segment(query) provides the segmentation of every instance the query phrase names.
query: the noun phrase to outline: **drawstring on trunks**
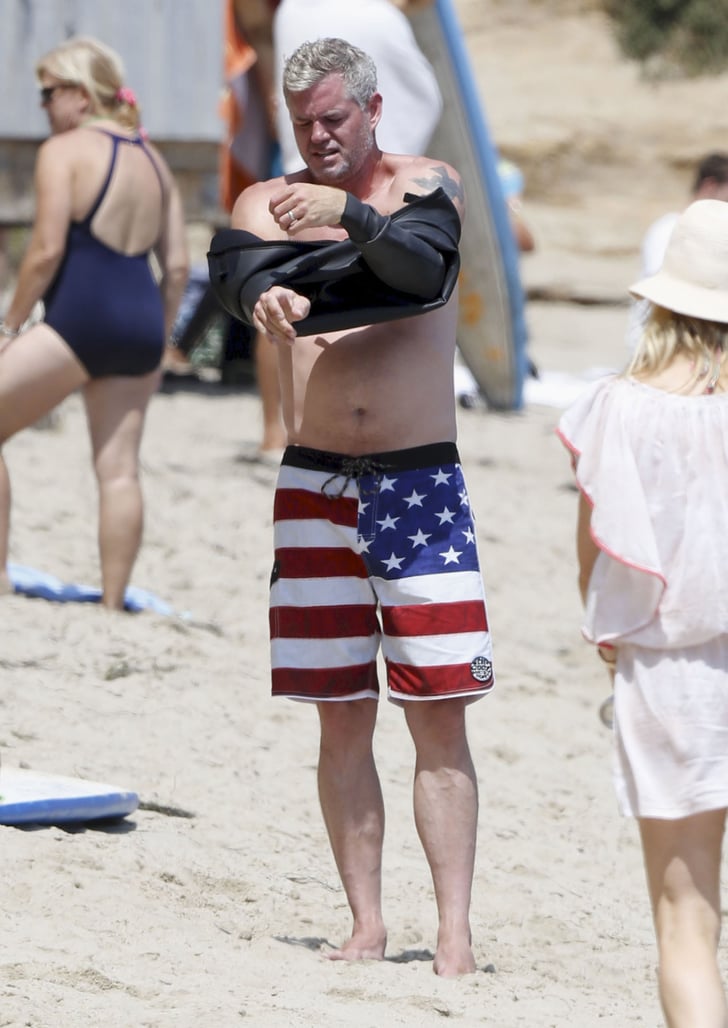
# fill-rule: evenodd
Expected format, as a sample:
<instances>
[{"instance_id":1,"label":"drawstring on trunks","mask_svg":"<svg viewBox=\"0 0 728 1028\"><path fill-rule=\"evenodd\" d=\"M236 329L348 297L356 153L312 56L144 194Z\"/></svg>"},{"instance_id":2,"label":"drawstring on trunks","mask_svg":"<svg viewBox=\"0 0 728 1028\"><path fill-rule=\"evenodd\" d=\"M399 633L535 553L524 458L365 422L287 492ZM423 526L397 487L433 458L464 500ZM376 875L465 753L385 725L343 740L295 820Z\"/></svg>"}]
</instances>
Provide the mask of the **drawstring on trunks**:
<instances>
[{"instance_id":1,"label":"drawstring on trunks","mask_svg":"<svg viewBox=\"0 0 728 1028\"><path fill-rule=\"evenodd\" d=\"M321 488L322 494L330 498L340 498L344 493L350 481L370 474L379 475L386 469L384 464L368 456L361 456L357 457L347 457L342 460L340 468L325 481ZM343 483L338 491L330 492L326 488L337 479L343 477Z\"/></svg>"}]
</instances>

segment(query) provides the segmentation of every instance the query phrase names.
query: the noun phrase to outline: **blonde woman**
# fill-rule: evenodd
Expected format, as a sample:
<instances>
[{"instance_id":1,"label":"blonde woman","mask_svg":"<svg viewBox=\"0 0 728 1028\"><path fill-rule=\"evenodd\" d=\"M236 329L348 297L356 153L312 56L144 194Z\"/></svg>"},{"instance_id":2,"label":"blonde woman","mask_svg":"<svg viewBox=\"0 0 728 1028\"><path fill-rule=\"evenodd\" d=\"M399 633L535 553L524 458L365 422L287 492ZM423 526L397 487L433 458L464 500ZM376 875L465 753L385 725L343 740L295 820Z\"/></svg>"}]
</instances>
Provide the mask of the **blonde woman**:
<instances>
[{"instance_id":1,"label":"blonde woman","mask_svg":"<svg viewBox=\"0 0 728 1028\"><path fill-rule=\"evenodd\" d=\"M0 444L41 417L72 392L80 388L86 408L99 494L99 541L103 604L120 610L142 537L143 507L138 472L138 459L146 407L158 383L160 363L186 280L188 266L182 204L167 164L140 132L137 99L124 82L123 64L113 50L90 38L74 38L51 51L38 62L36 73L52 136L39 147L35 171L36 213L31 240L20 268L15 292L0 326ZM0 591L11 590L7 569L11 489L6 466L0 454ZM35 303L45 300L45 321L22 331ZM162 277L156 282L149 262L152 253L156 256Z\"/></svg>"},{"instance_id":2,"label":"blonde woman","mask_svg":"<svg viewBox=\"0 0 728 1028\"><path fill-rule=\"evenodd\" d=\"M626 374L599 381L563 415L558 432L573 456L581 496L578 527L580 585L586 612L584 633L614 670L614 777L621 812L638 820L659 951L659 991L668 1028L727 1028L728 1009L716 957L721 925L720 872L728 793L728 285L728 203L709 198L691 204L677 221L661 269L630 289L652 305L643 336Z\"/></svg>"}]
</instances>

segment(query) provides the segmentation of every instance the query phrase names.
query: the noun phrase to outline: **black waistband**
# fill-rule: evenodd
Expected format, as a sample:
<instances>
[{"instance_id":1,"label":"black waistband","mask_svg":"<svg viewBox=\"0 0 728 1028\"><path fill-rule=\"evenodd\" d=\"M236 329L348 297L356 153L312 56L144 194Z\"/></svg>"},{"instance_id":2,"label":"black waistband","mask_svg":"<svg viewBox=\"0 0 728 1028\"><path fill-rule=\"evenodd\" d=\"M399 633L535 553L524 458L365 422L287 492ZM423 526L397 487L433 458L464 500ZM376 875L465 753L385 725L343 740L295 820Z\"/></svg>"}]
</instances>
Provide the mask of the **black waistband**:
<instances>
[{"instance_id":1,"label":"black waistband","mask_svg":"<svg viewBox=\"0 0 728 1028\"><path fill-rule=\"evenodd\" d=\"M320 450L299 446L288 446L283 454L282 464L310 470L324 471L337 474L343 474L351 478L378 472L412 470L460 462L457 446L452 442L442 442L399 450L365 454L356 456Z\"/></svg>"}]
</instances>

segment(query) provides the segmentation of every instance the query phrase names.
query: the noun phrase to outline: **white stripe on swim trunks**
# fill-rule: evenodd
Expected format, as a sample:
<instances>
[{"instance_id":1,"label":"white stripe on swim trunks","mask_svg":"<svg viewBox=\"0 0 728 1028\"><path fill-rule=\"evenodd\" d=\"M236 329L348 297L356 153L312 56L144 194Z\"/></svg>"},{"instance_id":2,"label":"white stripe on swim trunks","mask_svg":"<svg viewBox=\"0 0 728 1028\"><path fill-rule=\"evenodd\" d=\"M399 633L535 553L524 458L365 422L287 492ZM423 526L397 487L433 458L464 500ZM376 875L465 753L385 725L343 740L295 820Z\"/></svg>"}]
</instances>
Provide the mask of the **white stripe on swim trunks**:
<instances>
[{"instance_id":1,"label":"white stripe on swim trunks","mask_svg":"<svg viewBox=\"0 0 728 1028\"><path fill-rule=\"evenodd\" d=\"M461 663L463 652L476 651L481 642L481 633L460 633L453 635L402 637L390 641L389 646L397 649L397 662L416 667L443 667ZM355 662L351 655L356 649L356 638L342 640L346 645L337 647L337 639L326 639L326 647L322 648L320 640L296 638L272 640L272 667L332 668ZM361 637L362 651L361 663L366 662L371 642L368 637ZM347 654L346 660L341 660L340 649Z\"/></svg>"},{"instance_id":2,"label":"white stripe on swim trunks","mask_svg":"<svg viewBox=\"0 0 728 1028\"><path fill-rule=\"evenodd\" d=\"M317 578L285 579L286 606L328 606L347 605L353 602L372 602L372 588L368 579L345 576L332 576ZM444 603L482 599L482 581L479 572L464 571L441 575L425 575L408 579L408 593L416 603L418 591L431 602ZM401 586L399 580L390 581L373 577L372 582L375 587L382 606L399 605L401 601ZM271 607L277 606L277 593L281 587L276 581L271 588Z\"/></svg>"}]
</instances>

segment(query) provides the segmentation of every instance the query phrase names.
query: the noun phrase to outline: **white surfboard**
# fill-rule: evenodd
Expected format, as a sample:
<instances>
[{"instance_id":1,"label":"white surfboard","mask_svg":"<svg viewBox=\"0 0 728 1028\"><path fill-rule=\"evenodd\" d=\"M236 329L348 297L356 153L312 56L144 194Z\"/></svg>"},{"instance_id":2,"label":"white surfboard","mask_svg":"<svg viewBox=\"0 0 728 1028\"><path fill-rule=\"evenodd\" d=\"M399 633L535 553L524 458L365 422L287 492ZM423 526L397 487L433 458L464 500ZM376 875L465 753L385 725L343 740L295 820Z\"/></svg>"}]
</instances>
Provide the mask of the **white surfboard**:
<instances>
[{"instance_id":1,"label":"white surfboard","mask_svg":"<svg viewBox=\"0 0 728 1028\"><path fill-rule=\"evenodd\" d=\"M131 814L139 806L139 798L137 794L114 785L31 770L2 766L0 770L0 825L41 824L58 824L118 818Z\"/></svg>"},{"instance_id":2,"label":"white surfboard","mask_svg":"<svg viewBox=\"0 0 728 1028\"><path fill-rule=\"evenodd\" d=\"M466 214L461 242L460 308L458 335L459 350L488 403L493 409L510 410L522 407L527 361L524 301L519 270L519 256L511 228L497 166L497 152L492 144L453 0L438 0L432 5L412 13L411 22L419 45L432 65L443 96L444 112L427 152L452 164L462 177L466 194Z\"/></svg>"}]
</instances>

